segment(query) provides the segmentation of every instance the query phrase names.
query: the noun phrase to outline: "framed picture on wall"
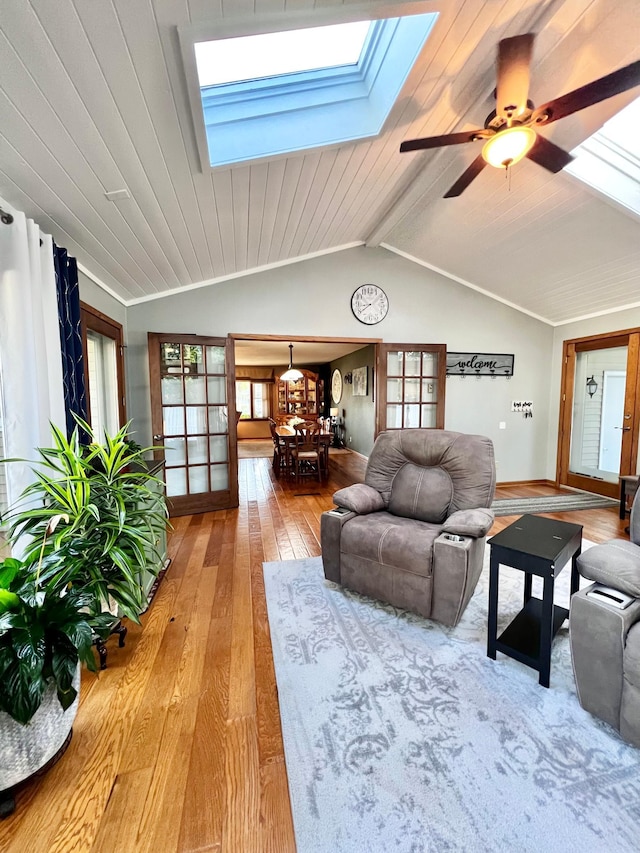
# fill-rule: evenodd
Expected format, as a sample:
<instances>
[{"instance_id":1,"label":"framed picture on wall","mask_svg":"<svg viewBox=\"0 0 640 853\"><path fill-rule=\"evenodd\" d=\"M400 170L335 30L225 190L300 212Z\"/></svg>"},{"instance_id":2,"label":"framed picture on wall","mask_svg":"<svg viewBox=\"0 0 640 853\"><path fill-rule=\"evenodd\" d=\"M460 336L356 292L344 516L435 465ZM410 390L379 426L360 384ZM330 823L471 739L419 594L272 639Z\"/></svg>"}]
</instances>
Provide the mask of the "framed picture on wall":
<instances>
[{"instance_id":1,"label":"framed picture on wall","mask_svg":"<svg viewBox=\"0 0 640 853\"><path fill-rule=\"evenodd\" d=\"M352 396L367 396L368 390L367 386L368 370L367 366L356 368L352 370L353 380L353 385Z\"/></svg>"}]
</instances>

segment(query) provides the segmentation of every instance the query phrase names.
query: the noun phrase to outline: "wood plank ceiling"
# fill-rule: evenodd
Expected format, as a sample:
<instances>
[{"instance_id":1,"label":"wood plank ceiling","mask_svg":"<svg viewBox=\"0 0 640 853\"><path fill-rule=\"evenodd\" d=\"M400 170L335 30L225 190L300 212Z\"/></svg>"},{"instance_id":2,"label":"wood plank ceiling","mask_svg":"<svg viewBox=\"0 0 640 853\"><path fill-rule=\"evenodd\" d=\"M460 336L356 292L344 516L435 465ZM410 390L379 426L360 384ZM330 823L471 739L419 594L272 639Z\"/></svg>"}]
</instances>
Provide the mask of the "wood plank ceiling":
<instances>
[{"instance_id":1,"label":"wood plank ceiling","mask_svg":"<svg viewBox=\"0 0 640 853\"><path fill-rule=\"evenodd\" d=\"M530 30L537 32L531 96L538 104L640 58L640 27L637 0L466 0L403 4L397 0L337 3L333 0L115 0L11 0L0 11L0 195L40 223L125 304L266 265L356 243L385 244L487 290L553 323L639 301L640 231L638 219L609 204L565 174L552 176L528 161L517 166L510 190L501 174L488 168L459 199L442 199L443 193L474 156L468 146L400 156L397 150L402 139L481 126L492 105L496 43L501 38ZM260 23L275 14L307 12L312 25L329 11L355 13L420 5L440 17L381 134L375 139L203 173L200 168L176 27L201 22L254 18ZM636 90L552 125L544 135L571 149L640 92ZM104 192L127 188L132 198L112 203Z\"/></svg>"}]
</instances>

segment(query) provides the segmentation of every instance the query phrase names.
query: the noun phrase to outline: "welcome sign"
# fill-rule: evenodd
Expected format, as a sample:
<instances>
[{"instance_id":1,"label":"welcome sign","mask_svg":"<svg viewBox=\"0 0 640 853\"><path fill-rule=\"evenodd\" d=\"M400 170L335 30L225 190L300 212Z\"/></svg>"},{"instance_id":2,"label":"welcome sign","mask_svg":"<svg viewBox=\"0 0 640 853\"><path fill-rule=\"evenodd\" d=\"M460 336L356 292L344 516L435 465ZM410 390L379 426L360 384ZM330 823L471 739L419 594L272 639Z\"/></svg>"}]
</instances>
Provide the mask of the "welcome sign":
<instances>
[{"instance_id":1,"label":"welcome sign","mask_svg":"<svg viewBox=\"0 0 640 853\"><path fill-rule=\"evenodd\" d=\"M446 375L512 376L514 371L514 354L492 354L472 352L468 353L456 352L447 352L446 359Z\"/></svg>"}]
</instances>

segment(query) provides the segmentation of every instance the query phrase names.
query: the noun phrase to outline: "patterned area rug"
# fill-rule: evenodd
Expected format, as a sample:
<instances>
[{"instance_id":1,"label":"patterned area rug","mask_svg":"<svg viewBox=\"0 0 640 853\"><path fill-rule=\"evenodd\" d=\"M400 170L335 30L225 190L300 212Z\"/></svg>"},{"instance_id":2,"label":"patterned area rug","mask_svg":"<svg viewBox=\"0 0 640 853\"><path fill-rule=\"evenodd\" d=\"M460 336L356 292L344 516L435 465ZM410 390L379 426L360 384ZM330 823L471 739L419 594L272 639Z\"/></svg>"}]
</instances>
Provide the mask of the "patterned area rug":
<instances>
[{"instance_id":1,"label":"patterned area rug","mask_svg":"<svg viewBox=\"0 0 640 853\"><path fill-rule=\"evenodd\" d=\"M519 515L527 513L534 513L572 511L576 511L600 508L619 507L619 502L610 498L588 493L572 493L565 495L556 495L544 497L526 498L500 499L494 501L492 507L496 516Z\"/></svg>"},{"instance_id":2,"label":"patterned area rug","mask_svg":"<svg viewBox=\"0 0 640 853\"><path fill-rule=\"evenodd\" d=\"M576 851L591 853L637 850L640 836L640 751L624 743L612 729L581 710L575 693L566 623L554 641L550 689L539 687L536 672L500 654L495 662L486 657L487 568L459 625L453 630L348 592L324 580L320 558L263 564L298 853L441 853ZM501 568L499 613L503 628L520 608L522 574L514 570ZM556 582L556 597L566 605L570 572L565 568Z\"/></svg>"}]
</instances>

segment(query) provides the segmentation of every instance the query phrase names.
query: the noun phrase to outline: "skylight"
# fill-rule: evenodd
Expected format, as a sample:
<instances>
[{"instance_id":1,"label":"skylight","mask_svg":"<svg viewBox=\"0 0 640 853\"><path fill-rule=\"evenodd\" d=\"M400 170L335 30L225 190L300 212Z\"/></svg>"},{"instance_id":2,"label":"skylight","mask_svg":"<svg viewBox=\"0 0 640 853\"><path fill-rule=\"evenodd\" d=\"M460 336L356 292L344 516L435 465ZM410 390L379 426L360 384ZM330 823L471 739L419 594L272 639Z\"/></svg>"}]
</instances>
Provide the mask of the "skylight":
<instances>
[{"instance_id":1,"label":"skylight","mask_svg":"<svg viewBox=\"0 0 640 853\"><path fill-rule=\"evenodd\" d=\"M634 213L640 216L640 138L637 131L640 126L640 99L639 97L602 126L599 130L571 152L576 158L565 170Z\"/></svg>"},{"instance_id":2,"label":"skylight","mask_svg":"<svg viewBox=\"0 0 640 853\"><path fill-rule=\"evenodd\" d=\"M198 26L179 28L199 151L203 169L246 163L375 136L380 131L437 19L437 13L425 13L251 35L229 30L218 40Z\"/></svg>"},{"instance_id":3,"label":"skylight","mask_svg":"<svg viewBox=\"0 0 640 853\"><path fill-rule=\"evenodd\" d=\"M371 21L361 21L289 31L276 32L196 43L195 48L200 87L253 80L300 72L354 65L359 61L365 41L371 27Z\"/></svg>"}]
</instances>

